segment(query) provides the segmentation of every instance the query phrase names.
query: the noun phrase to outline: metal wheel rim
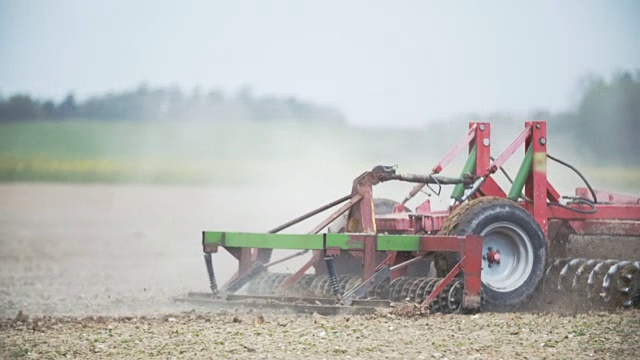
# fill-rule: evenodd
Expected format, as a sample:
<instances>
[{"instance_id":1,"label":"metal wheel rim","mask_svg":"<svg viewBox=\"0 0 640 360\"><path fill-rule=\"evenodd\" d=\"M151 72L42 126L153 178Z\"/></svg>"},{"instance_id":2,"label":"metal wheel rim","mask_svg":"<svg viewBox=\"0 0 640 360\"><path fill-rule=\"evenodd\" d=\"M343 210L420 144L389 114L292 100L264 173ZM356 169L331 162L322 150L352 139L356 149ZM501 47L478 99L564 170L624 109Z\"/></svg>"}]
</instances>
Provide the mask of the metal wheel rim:
<instances>
[{"instance_id":1,"label":"metal wheel rim","mask_svg":"<svg viewBox=\"0 0 640 360\"><path fill-rule=\"evenodd\" d=\"M483 245L483 254L487 253L490 247L494 250L499 250L501 256L499 264L490 264L488 260L483 256L483 264L481 276L482 282L491 289L500 292L509 292L518 288L527 280L533 269L534 258L533 247L529 238L521 228L511 223L505 222L499 222L491 225L484 229L481 234L484 238Z\"/></svg>"}]
</instances>

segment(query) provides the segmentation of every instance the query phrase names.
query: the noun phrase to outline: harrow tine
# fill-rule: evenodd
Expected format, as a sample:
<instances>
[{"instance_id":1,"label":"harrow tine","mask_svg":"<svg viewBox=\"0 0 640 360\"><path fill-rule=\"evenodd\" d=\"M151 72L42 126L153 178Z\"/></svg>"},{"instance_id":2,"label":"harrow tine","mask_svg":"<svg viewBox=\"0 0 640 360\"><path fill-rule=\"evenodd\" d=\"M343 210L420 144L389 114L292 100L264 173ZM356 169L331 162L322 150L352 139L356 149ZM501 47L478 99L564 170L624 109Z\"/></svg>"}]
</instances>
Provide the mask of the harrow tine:
<instances>
[{"instance_id":1,"label":"harrow tine","mask_svg":"<svg viewBox=\"0 0 640 360\"><path fill-rule=\"evenodd\" d=\"M631 267L635 268L636 272L636 274L640 273L640 261L636 261L631 264ZM624 274L623 277L630 281L633 279L634 275L632 272L628 272Z\"/></svg>"},{"instance_id":2,"label":"harrow tine","mask_svg":"<svg viewBox=\"0 0 640 360\"><path fill-rule=\"evenodd\" d=\"M601 260L595 259L591 259L583 263L583 264L574 275L573 281L572 284L572 289L577 289L578 287L578 282L583 273L588 269L591 268Z\"/></svg>"},{"instance_id":3,"label":"harrow tine","mask_svg":"<svg viewBox=\"0 0 640 360\"><path fill-rule=\"evenodd\" d=\"M578 264L579 264L583 263L587 261L587 259L582 258L578 258L570 261L562 268L559 275L557 289L559 290L563 290L563 286L562 286L564 278L570 269L570 268L574 267Z\"/></svg>"},{"instance_id":4,"label":"harrow tine","mask_svg":"<svg viewBox=\"0 0 640 360\"><path fill-rule=\"evenodd\" d=\"M627 272L624 278L628 280L627 286L620 291L625 290L624 293L629 297L623 304L624 307L630 307L640 305L640 279L638 276L640 273L640 261L635 261L626 267Z\"/></svg>"},{"instance_id":5,"label":"harrow tine","mask_svg":"<svg viewBox=\"0 0 640 360\"><path fill-rule=\"evenodd\" d=\"M548 277L552 269L562 266L567 262L571 260L566 258L562 258L560 259L556 259L547 269L545 275L545 277Z\"/></svg>"},{"instance_id":6,"label":"harrow tine","mask_svg":"<svg viewBox=\"0 0 640 360\"><path fill-rule=\"evenodd\" d=\"M374 273L374 275L368 279L360 283L356 283L357 285L344 294L342 301L346 305L350 305L354 299L358 299L369 293L376 287L385 280L389 279L391 272L389 266L384 266L383 268Z\"/></svg>"},{"instance_id":7,"label":"harrow tine","mask_svg":"<svg viewBox=\"0 0 640 360\"><path fill-rule=\"evenodd\" d=\"M608 305L630 307L640 305L640 260L634 261L610 259L594 259L576 258L572 259L562 258L552 261L546 273L551 275L545 278L545 282L551 279L556 280L554 269L559 269L557 281L552 288L559 290L568 289L568 280L574 270L571 283L571 289L575 295L581 295L586 291L586 298Z\"/></svg>"},{"instance_id":8,"label":"harrow tine","mask_svg":"<svg viewBox=\"0 0 640 360\"><path fill-rule=\"evenodd\" d=\"M595 266L590 273L587 283L587 297L592 299L594 295L593 290L595 282L597 276L603 272L603 267L607 266L611 267L614 264L618 262L618 260L611 259L602 261Z\"/></svg>"},{"instance_id":9,"label":"harrow tine","mask_svg":"<svg viewBox=\"0 0 640 360\"><path fill-rule=\"evenodd\" d=\"M621 261L610 267L608 271L604 277L602 286L603 290L607 290L610 288L611 284L611 280L612 276L616 274L619 271L620 267L623 267L630 263L630 261Z\"/></svg>"},{"instance_id":10,"label":"harrow tine","mask_svg":"<svg viewBox=\"0 0 640 360\"><path fill-rule=\"evenodd\" d=\"M211 253L205 251L204 255L204 259L209 279L210 287L211 290L214 295L218 295L218 289L214 271L212 258Z\"/></svg>"},{"instance_id":11,"label":"harrow tine","mask_svg":"<svg viewBox=\"0 0 640 360\"><path fill-rule=\"evenodd\" d=\"M341 296L338 281L336 273L336 270L334 262L334 258L331 256L325 256L324 260L326 265L328 275L330 280L331 290L332 294L337 297Z\"/></svg>"},{"instance_id":12,"label":"harrow tine","mask_svg":"<svg viewBox=\"0 0 640 360\"><path fill-rule=\"evenodd\" d=\"M462 282L458 279L452 286L448 294L447 300L447 304L450 312L457 312L460 308L460 303L462 299L463 290L463 286Z\"/></svg>"},{"instance_id":13,"label":"harrow tine","mask_svg":"<svg viewBox=\"0 0 640 360\"><path fill-rule=\"evenodd\" d=\"M630 287L625 287L618 290L624 294L628 294L627 295L631 293L631 291Z\"/></svg>"},{"instance_id":14,"label":"harrow tine","mask_svg":"<svg viewBox=\"0 0 640 360\"><path fill-rule=\"evenodd\" d=\"M631 262L629 261L621 261L611 266L606 274L603 279L602 287L602 291L604 296L604 301L608 303L611 299L611 292L609 291L611 284L611 277L617 274L620 268L625 266Z\"/></svg>"}]
</instances>

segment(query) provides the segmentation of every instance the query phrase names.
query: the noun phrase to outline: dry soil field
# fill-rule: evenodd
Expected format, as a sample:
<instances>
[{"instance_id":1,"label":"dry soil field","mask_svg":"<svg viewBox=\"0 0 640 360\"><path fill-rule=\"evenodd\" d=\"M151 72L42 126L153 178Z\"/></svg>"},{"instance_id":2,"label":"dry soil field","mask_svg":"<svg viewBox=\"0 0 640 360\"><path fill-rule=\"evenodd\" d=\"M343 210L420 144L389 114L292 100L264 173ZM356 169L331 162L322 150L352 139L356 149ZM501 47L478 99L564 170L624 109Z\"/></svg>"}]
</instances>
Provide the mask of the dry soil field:
<instances>
[{"instance_id":1,"label":"dry soil field","mask_svg":"<svg viewBox=\"0 0 640 360\"><path fill-rule=\"evenodd\" d=\"M475 315L438 315L404 318L388 312L367 316L345 316L329 317L243 310L211 312L173 303L170 298L192 291L206 291L207 283L199 243L201 229L263 231L315 205L344 194L311 192L286 185L269 188L223 188L116 185L79 185L9 184L0 186L0 356L6 358L22 357L33 358L195 358L426 358L504 358L637 358L640 353L640 311L605 313L575 312L571 307L558 309L543 305L528 313L483 313ZM234 263L222 255L215 265L223 280L232 273ZM273 206L279 198L289 199L283 206Z\"/></svg>"}]
</instances>

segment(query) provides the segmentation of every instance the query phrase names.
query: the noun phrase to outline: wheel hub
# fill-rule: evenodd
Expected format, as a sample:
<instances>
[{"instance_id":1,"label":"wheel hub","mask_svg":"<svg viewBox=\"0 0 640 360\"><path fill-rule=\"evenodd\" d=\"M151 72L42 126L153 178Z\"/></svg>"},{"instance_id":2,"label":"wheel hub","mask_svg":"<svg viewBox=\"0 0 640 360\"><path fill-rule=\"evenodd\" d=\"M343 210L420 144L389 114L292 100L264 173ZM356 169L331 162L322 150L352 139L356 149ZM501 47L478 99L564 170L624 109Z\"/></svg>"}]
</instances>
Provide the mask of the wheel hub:
<instances>
[{"instance_id":1,"label":"wheel hub","mask_svg":"<svg viewBox=\"0 0 640 360\"><path fill-rule=\"evenodd\" d=\"M522 285L527 279L533 268L533 249L528 237L520 227L508 222L499 222L491 225L484 229L482 233L484 240L483 244L484 248L483 255L483 270L481 275L483 283L490 288L497 291L504 292L512 291Z\"/></svg>"},{"instance_id":2,"label":"wheel hub","mask_svg":"<svg viewBox=\"0 0 640 360\"><path fill-rule=\"evenodd\" d=\"M500 251L499 249L493 249L492 247L488 247L486 254L482 258L487 261L488 265L488 267L492 267L494 265L499 265L501 256Z\"/></svg>"}]
</instances>

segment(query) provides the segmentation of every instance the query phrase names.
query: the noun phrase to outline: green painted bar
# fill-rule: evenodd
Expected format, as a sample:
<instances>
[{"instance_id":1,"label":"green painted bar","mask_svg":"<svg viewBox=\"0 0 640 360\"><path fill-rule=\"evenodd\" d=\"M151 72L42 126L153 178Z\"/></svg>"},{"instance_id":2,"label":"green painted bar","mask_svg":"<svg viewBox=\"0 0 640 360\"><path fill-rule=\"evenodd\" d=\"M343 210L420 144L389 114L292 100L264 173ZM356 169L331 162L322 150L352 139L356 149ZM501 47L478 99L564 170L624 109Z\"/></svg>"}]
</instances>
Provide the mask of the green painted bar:
<instances>
[{"instance_id":1,"label":"green painted bar","mask_svg":"<svg viewBox=\"0 0 640 360\"><path fill-rule=\"evenodd\" d=\"M512 186L508 195L508 198L514 201L518 200L521 194L531 170L533 161L533 144L530 144L528 149L517 174L513 182Z\"/></svg>"},{"instance_id":2,"label":"green painted bar","mask_svg":"<svg viewBox=\"0 0 640 360\"><path fill-rule=\"evenodd\" d=\"M295 249L322 250L324 247L323 234L279 234L257 233L221 232L204 232L204 244L209 244L213 243L230 247L259 248L284 249ZM222 240L224 234L224 245Z\"/></svg>"},{"instance_id":3,"label":"green painted bar","mask_svg":"<svg viewBox=\"0 0 640 360\"><path fill-rule=\"evenodd\" d=\"M342 233L325 233L326 240L326 244L327 248L339 248L343 250L352 249L356 250L363 249L363 242L350 241L349 235Z\"/></svg>"},{"instance_id":4,"label":"green painted bar","mask_svg":"<svg viewBox=\"0 0 640 360\"><path fill-rule=\"evenodd\" d=\"M221 240L224 233L225 232L218 232L207 231L203 232L203 244L213 244L222 245L222 241Z\"/></svg>"},{"instance_id":5,"label":"green painted bar","mask_svg":"<svg viewBox=\"0 0 640 360\"><path fill-rule=\"evenodd\" d=\"M410 235L378 235L377 242L377 251L419 251L421 242L420 240L420 236Z\"/></svg>"},{"instance_id":6,"label":"green painted bar","mask_svg":"<svg viewBox=\"0 0 640 360\"><path fill-rule=\"evenodd\" d=\"M475 145L474 145L469 155L461 173L461 177L467 174L475 175L476 162L477 158L477 150ZM454 188L450 198L458 200L463 196L464 192L464 184L457 184Z\"/></svg>"},{"instance_id":7,"label":"green painted bar","mask_svg":"<svg viewBox=\"0 0 640 360\"><path fill-rule=\"evenodd\" d=\"M249 248L292 249L301 250L305 249L312 250L324 250L324 242L323 237L326 237L326 248L338 248L344 250L361 250L363 247L363 243L359 241L353 241L348 234L339 234L335 233L323 234L279 234L257 233L227 232L204 231L204 244L216 244L221 246ZM377 251L420 251L420 236L412 235L387 235L377 234ZM351 235L366 236L366 234L353 234Z\"/></svg>"}]
</instances>

